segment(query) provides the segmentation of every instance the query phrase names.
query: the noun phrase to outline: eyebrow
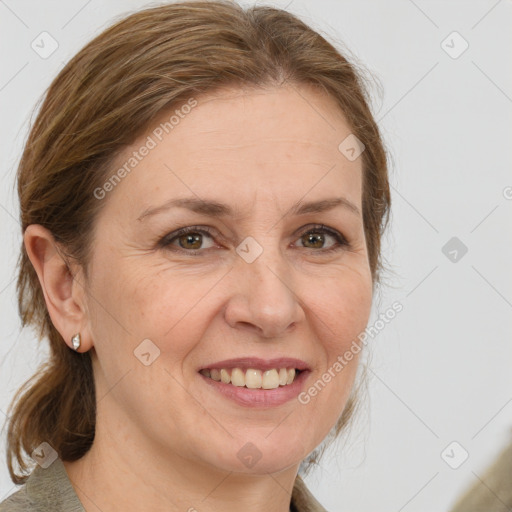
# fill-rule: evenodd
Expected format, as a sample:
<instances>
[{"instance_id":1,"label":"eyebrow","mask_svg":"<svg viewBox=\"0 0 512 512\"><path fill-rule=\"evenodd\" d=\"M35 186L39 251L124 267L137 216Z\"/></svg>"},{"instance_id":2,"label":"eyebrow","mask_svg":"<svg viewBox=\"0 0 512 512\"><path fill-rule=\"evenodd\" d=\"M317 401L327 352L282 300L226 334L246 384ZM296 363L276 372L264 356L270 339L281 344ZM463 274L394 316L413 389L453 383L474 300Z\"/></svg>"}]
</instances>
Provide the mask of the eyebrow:
<instances>
[{"instance_id":1,"label":"eyebrow","mask_svg":"<svg viewBox=\"0 0 512 512\"><path fill-rule=\"evenodd\" d=\"M136 219L140 221L150 216L178 207L185 208L197 213L213 217L219 217L234 216L235 212L229 205L218 202L214 200L203 200L193 197L170 200L159 206L147 209ZM286 215L303 215L313 213L321 213L338 207L342 207L359 216L361 215L359 208L353 203L347 199L342 197L335 197L321 200L301 203L300 201L289 210Z\"/></svg>"}]
</instances>

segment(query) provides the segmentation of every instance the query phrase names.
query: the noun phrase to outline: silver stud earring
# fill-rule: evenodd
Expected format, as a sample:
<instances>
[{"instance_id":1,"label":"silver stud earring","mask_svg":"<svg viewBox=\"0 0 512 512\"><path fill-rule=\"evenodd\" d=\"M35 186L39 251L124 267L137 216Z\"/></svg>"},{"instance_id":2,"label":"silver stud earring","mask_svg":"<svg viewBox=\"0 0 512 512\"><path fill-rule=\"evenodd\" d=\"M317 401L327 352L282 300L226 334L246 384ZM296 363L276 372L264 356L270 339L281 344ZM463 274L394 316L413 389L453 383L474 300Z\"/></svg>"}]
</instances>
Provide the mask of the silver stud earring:
<instances>
[{"instance_id":1,"label":"silver stud earring","mask_svg":"<svg viewBox=\"0 0 512 512\"><path fill-rule=\"evenodd\" d=\"M77 351L80 346L81 342L81 338L80 333L78 333L74 335L71 340L74 350Z\"/></svg>"}]
</instances>

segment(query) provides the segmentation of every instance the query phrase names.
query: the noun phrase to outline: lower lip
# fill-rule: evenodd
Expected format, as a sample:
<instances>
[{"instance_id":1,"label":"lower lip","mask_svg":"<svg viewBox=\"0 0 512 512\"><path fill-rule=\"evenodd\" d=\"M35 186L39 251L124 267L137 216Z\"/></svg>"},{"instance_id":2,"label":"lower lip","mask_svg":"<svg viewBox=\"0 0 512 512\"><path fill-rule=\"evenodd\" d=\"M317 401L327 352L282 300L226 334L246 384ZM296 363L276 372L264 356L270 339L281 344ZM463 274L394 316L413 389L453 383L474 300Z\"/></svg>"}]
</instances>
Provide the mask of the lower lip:
<instances>
[{"instance_id":1,"label":"lower lip","mask_svg":"<svg viewBox=\"0 0 512 512\"><path fill-rule=\"evenodd\" d=\"M244 386L240 387L214 380L201 374L199 374L208 385L239 405L247 407L273 407L281 405L297 397L300 393L304 382L308 377L309 371L305 370L298 375L291 384L272 389L251 389Z\"/></svg>"}]
</instances>

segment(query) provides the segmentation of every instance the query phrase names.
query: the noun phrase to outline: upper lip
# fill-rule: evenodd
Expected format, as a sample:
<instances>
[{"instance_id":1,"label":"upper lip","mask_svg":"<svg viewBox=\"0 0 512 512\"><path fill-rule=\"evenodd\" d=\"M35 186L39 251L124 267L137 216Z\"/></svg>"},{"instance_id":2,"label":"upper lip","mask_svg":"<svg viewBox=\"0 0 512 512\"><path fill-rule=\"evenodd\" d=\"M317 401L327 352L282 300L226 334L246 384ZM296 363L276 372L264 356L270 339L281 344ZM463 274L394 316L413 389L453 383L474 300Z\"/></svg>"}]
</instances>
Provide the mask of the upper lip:
<instances>
[{"instance_id":1,"label":"upper lip","mask_svg":"<svg viewBox=\"0 0 512 512\"><path fill-rule=\"evenodd\" d=\"M294 358L285 357L270 359L265 359L254 357L242 357L223 360L200 367L199 370L208 369L237 368L246 369L250 368L264 371L266 370L284 368L294 368L298 370L309 370L308 364L302 360Z\"/></svg>"}]
</instances>

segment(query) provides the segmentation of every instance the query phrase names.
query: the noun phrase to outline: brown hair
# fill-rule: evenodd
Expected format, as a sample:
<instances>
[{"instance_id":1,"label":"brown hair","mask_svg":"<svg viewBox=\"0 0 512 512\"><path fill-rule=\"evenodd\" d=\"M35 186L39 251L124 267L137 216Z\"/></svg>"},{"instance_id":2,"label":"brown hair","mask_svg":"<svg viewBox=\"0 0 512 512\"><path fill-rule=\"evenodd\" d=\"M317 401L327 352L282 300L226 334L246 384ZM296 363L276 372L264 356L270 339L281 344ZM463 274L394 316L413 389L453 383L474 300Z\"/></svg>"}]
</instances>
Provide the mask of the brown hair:
<instances>
[{"instance_id":1,"label":"brown hair","mask_svg":"<svg viewBox=\"0 0 512 512\"><path fill-rule=\"evenodd\" d=\"M49 229L67 256L82 267L86 281L94 222L103 203L95 197L94 190L104 185L110 164L124 147L132 143L164 111L190 98L223 86L278 86L284 83L313 85L336 101L356 136L367 147L363 153L363 216L370 266L374 283L378 281L381 236L387 222L390 200L386 155L379 131L368 105L369 98L360 73L323 37L290 13L273 7L258 6L245 9L230 0L179 2L139 11L119 21L92 40L63 68L48 89L27 140L18 168L17 183L20 202L22 232L31 224L40 224ZM22 452L30 455L39 444L46 440L66 462L79 459L88 451L94 439L96 402L90 353L77 353L69 348L51 321L38 278L22 242L17 285L18 301L22 326L31 325L37 328L39 341L46 337L50 344L50 358L16 393L9 410L7 441L7 462L12 481L17 484L23 484L29 475L15 473L13 464L16 460L22 472L28 470ZM352 394L334 430L337 436L352 415L357 401ZM308 458L308 465L315 460L316 455Z\"/></svg>"}]
</instances>

